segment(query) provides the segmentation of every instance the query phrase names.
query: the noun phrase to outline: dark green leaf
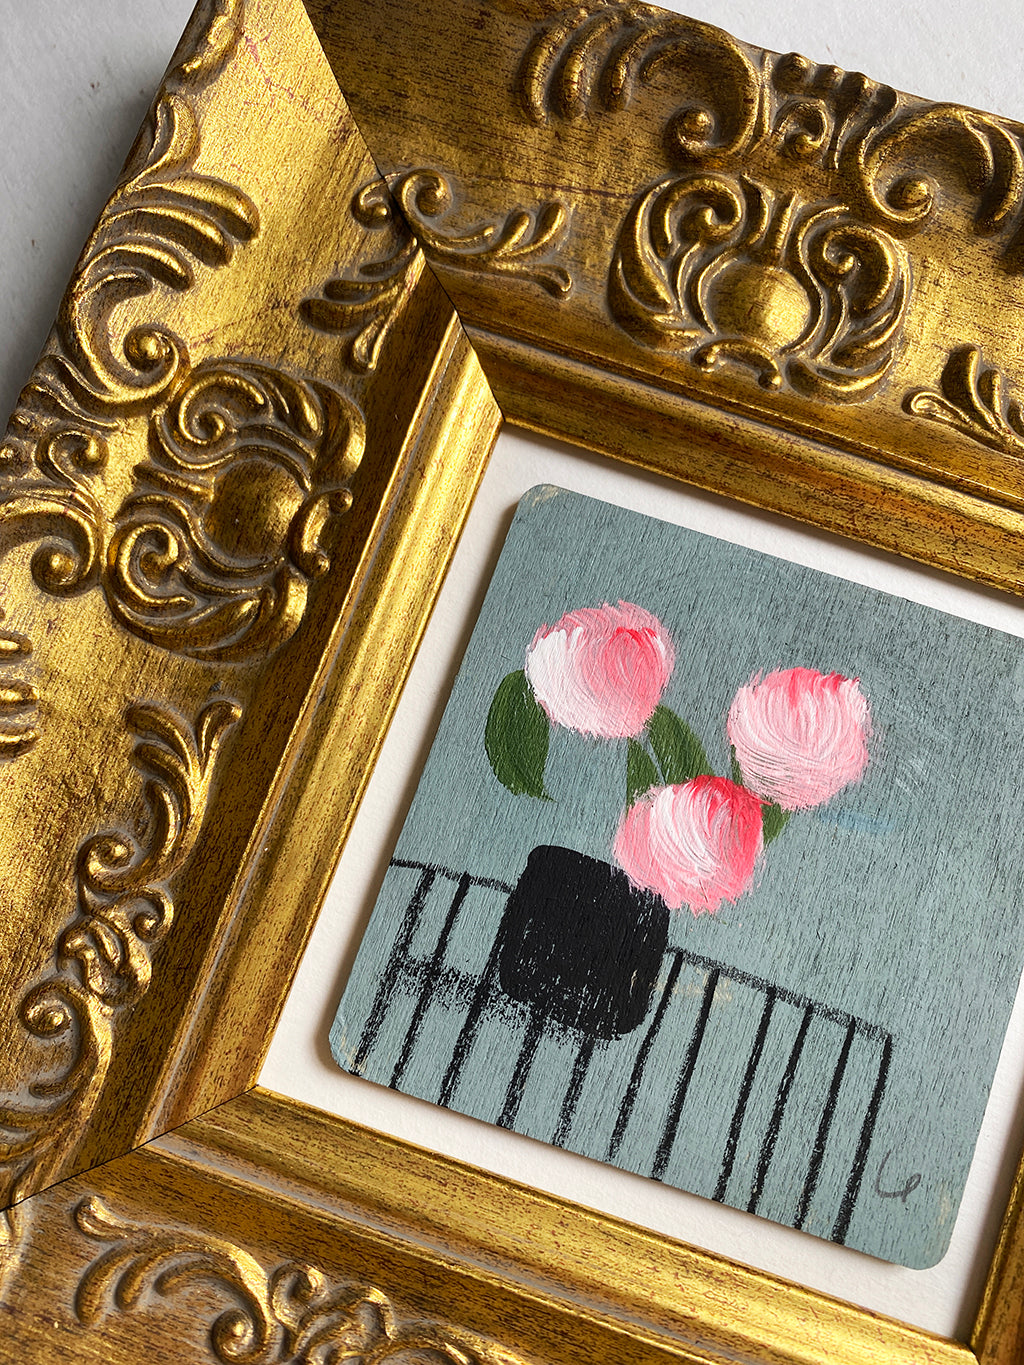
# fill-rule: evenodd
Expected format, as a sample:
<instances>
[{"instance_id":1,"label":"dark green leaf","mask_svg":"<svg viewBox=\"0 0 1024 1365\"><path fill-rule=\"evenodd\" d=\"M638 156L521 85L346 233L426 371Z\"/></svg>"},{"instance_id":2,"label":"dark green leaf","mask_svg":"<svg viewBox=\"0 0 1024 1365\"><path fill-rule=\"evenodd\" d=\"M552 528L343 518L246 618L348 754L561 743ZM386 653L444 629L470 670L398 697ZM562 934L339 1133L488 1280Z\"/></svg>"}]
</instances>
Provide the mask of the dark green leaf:
<instances>
[{"instance_id":1,"label":"dark green leaf","mask_svg":"<svg viewBox=\"0 0 1024 1365\"><path fill-rule=\"evenodd\" d=\"M653 760L636 740L631 738L628 742L627 751L627 787L626 802L627 808L631 807L637 799L653 787L659 785L659 776Z\"/></svg>"},{"instance_id":2,"label":"dark green leaf","mask_svg":"<svg viewBox=\"0 0 1024 1365\"><path fill-rule=\"evenodd\" d=\"M780 834L788 822L792 812L786 810L775 804L765 804L762 808L763 832L763 841L766 846Z\"/></svg>"},{"instance_id":3,"label":"dark green leaf","mask_svg":"<svg viewBox=\"0 0 1024 1365\"><path fill-rule=\"evenodd\" d=\"M689 726L667 707L658 705L648 724L647 733L654 753L660 767L663 781L667 785L680 785L699 775L713 775L703 746Z\"/></svg>"},{"instance_id":4,"label":"dark green leaf","mask_svg":"<svg viewBox=\"0 0 1024 1365\"><path fill-rule=\"evenodd\" d=\"M550 799L544 787L544 770L548 753L550 729L547 717L535 699L524 672L520 670L507 675L497 689L488 714L485 730L485 749L492 768L499 781L514 794Z\"/></svg>"}]
</instances>

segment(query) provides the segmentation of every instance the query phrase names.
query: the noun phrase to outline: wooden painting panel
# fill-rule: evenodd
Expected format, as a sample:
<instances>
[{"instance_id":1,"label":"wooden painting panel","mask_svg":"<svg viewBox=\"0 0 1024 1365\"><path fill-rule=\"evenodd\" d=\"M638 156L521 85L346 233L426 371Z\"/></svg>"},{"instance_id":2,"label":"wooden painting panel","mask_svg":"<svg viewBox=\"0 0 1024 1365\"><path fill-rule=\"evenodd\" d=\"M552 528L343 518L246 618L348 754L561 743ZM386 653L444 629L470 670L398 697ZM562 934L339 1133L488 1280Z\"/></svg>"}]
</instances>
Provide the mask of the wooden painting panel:
<instances>
[{"instance_id":1,"label":"wooden painting panel","mask_svg":"<svg viewBox=\"0 0 1024 1365\"><path fill-rule=\"evenodd\" d=\"M934 1265L947 1247L1021 967L1015 922L1024 868L1013 854L1014 765L998 761L1018 706L1024 662L1018 638L549 486L521 500L331 1033L336 1060L360 1076L905 1265Z\"/></svg>"}]
</instances>

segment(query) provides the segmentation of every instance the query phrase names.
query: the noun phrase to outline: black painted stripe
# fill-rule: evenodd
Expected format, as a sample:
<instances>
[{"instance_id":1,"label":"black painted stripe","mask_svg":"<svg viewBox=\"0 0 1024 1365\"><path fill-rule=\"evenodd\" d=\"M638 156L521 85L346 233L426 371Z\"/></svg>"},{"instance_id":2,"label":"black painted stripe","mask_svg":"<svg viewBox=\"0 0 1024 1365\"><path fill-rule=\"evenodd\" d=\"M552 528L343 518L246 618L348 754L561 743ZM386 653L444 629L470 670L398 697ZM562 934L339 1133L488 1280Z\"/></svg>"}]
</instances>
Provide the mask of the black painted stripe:
<instances>
[{"instance_id":1,"label":"black painted stripe","mask_svg":"<svg viewBox=\"0 0 1024 1365\"><path fill-rule=\"evenodd\" d=\"M446 951L454 926L473 881L467 873L460 878L440 934L426 970L422 975L421 986L411 1022L406 1032L399 1057L395 1065L389 1085L394 1089L399 1088L407 1065L418 1038L422 1023L441 972Z\"/></svg>"},{"instance_id":2,"label":"black painted stripe","mask_svg":"<svg viewBox=\"0 0 1024 1365\"><path fill-rule=\"evenodd\" d=\"M592 1060L596 1045L596 1038L593 1034L584 1036L580 1044L560 1111L558 1123L552 1141L555 1146L565 1146L585 1080Z\"/></svg>"},{"instance_id":3,"label":"black painted stripe","mask_svg":"<svg viewBox=\"0 0 1024 1365\"><path fill-rule=\"evenodd\" d=\"M781 1127L787 1102L811 1020L815 1012L812 1005L807 1005L804 1010L802 1019L779 1086L765 1138L760 1153L747 1211L756 1213Z\"/></svg>"},{"instance_id":4,"label":"black painted stripe","mask_svg":"<svg viewBox=\"0 0 1024 1365\"><path fill-rule=\"evenodd\" d=\"M492 997L494 980L496 976L500 944L500 939L493 946L484 970L477 983L466 1017L459 1032L450 1062L444 1076L437 1103L448 1107L462 1071L466 1063L476 1038L486 1008Z\"/></svg>"},{"instance_id":5,"label":"black painted stripe","mask_svg":"<svg viewBox=\"0 0 1024 1365\"><path fill-rule=\"evenodd\" d=\"M499 890L508 895L514 889L511 885L496 879L474 876L444 867L413 860L408 860L395 857L390 860L390 866L409 869L431 870L436 874L457 882L467 875L472 883L487 888Z\"/></svg>"},{"instance_id":6,"label":"black painted stripe","mask_svg":"<svg viewBox=\"0 0 1024 1365\"><path fill-rule=\"evenodd\" d=\"M409 956L408 950L421 912L435 880L435 868L424 867L406 909L402 925L382 974L370 1013L364 1026L352 1065L354 1071L361 1072L378 1036L400 974Z\"/></svg>"},{"instance_id":7,"label":"black painted stripe","mask_svg":"<svg viewBox=\"0 0 1024 1365\"><path fill-rule=\"evenodd\" d=\"M606 1160L614 1161L621 1144L629 1119L633 1110L648 1058L670 1002L681 970L682 958L676 953L652 1022L649 1026L635 1060L625 1094L617 1116Z\"/></svg>"},{"instance_id":8,"label":"black painted stripe","mask_svg":"<svg viewBox=\"0 0 1024 1365\"><path fill-rule=\"evenodd\" d=\"M672 949L689 964L706 971L716 970L724 977L738 984L761 992L774 991L778 1000L798 1008L812 1007L815 1013L822 1018L847 1026L853 1020L858 1031L867 1037L882 1040L888 1035L885 1029L852 1015L846 1011L828 1006L821 1002L779 986L767 980L696 953L681 949Z\"/></svg>"},{"instance_id":9,"label":"black painted stripe","mask_svg":"<svg viewBox=\"0 0 1024 1365\"><path fill-rule=\"evenodd\" d=\"M757 1032L741 1084L728 1135L720 1175L713 1197L715 1201L722 1202L732 1173L740 1134L747 1105L755 1076L763 1051L776 999L776 992L770 988L765 994L765 1000Z\"/></svg>"},{"instance_id":10,"label":"black painted stripe","mask_svg":"<svg viewBox=\"0 0 1024 1365\"><path fill-rule=\"evenodd\" d=\"M860 1190L866 1165L869 1150L886 1085L891 1060L892 1044L891 1036L887 1036L883 1046L876 1083L866 1111L858 1145L848 1183L842 1199L838 1216L831 1235L832 1241L844 1243Z\"/></svg>"},{"instance_id":11,"label":"black painted stripe","mask_svg":"<svg viewBox=\"0 0 1024 1365\"><path fill-rule=\"evenodd\" d=\"M507 1091L503 1109L496 1125L510 1129L515 1123L525 1086L526 1081L544 1030L545 1016L541 1010L535 1008L530 1011L528 1026Z\"/></svg>"},{"instance_id":12,"label":"black painted stripe","mask_svg":"<svg viewBox=\"0 0 1024 1365\"><path fill-rule=\"evenodd\" d=\"M851 1018L832 1078L812 1151L810 1164L793 1226L799 1230L803 1228L819 1180L829 1133L834 1117L842 1082L856 1030L856 1022Z\"/></svg>"},{"instance_id":13,"label":"black painted stripe","mask_svg":"<svg viewBox=\"0 0 1024 1365\"><path fill-rule=\"evenodd\" d=\"M717 967L708 973L700 1010L691 1038L687 1053L658 1148L652 1174L654 1179L663 1180L674 1143L687 1093L692 1077L710 1013L720 974Z\"/></svg>"}]
</instances>

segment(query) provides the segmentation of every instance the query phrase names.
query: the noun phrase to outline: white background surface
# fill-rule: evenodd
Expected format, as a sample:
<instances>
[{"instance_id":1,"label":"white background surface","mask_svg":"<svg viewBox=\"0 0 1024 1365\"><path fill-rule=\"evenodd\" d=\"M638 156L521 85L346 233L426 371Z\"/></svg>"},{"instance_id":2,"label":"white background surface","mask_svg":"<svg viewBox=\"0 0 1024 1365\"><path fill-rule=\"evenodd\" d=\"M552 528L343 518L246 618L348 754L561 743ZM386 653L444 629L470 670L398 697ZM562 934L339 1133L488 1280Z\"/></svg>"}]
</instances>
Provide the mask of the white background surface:
<instances>
[{"instance_id":1,"label":"white background surface","mask_svg":"<svg viewBox=\"0 0 1024 1365\"><path fill-rule=\"evenodd\" d=\"M901 1270L438 1110L344 1076L330 1064L325 1037L360 923L364 922L473 616L515 498L535 482L554 481L926 601L1024 635L1024 610L1011 603L818 537L539 442L504 436L399 717L366 799L335 892L324 909L262 1078L265 1084L394 1133L815 1286L946 1334L967 1335L983 1267L1022 1132L1020 1092L1024 1061L1024 1020L1018 1007L1012 1052L999 1078L950 1256L930 1273ZM190 0L77 0L0 0L0 321L0 407L9 411L45 337L78 250L108 192L191 8ZM855 69L931 98L961 101L1011 116L1024 116L1024 9L987 0L968 7L950 0L896 7L888 0L859 0L842 8L800 0L770 5L692 0L686 12L719 23L743 39Z\"/></svg>"}]
</instances>

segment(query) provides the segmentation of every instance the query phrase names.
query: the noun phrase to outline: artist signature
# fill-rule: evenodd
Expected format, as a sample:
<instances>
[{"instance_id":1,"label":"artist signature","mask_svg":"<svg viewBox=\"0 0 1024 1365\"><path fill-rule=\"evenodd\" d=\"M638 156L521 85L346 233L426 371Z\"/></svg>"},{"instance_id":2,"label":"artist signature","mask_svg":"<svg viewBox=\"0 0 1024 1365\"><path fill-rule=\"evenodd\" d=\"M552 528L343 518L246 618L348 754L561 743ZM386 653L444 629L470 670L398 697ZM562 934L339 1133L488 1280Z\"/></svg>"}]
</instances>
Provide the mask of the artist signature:
<instances>
[{"instance_id":1,"label":"artist signature","mask_svg":"<svg viewBox=\"0 0 1024 1365\"><path fill-rule=\"evenodd\" d=\"M922 1182L922 1173L913 1173L902 1187L889 1189L883 1188L881 1183L884 1170L892 1154L892 1149L887 1150L880 1163L874 1179L874 1191L883 1198L898 1198L905 1203L910 1194L914 1192Z\"/></svg>"}]
</instances>

